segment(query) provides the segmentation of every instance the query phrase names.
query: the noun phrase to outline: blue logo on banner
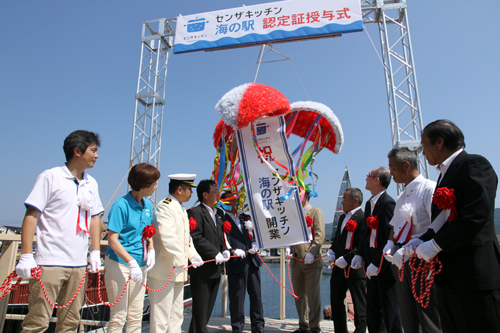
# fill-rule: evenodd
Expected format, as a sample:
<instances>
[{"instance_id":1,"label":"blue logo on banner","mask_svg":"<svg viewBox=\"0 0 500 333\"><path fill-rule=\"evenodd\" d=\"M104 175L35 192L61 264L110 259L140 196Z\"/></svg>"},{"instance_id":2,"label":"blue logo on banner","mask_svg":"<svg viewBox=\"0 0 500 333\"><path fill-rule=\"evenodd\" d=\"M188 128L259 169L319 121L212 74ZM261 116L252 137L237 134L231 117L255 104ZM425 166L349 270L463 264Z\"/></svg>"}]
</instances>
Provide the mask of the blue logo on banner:
<instances>
[{"instance_id":1,"label":"blue logo on banner","mask_svg":"<svg viewBox=\"0 0 500 333\"><path fill-rule=\"evenodd\" d=\"M205 27L205 23L207 23L204 18L199 18L201 19L197 19L189 20L187 26L187 32L189 33L203 31Z\"/></svg>"},{"instance_id":2,"label":"blue logo on banner","mask_svg":"<svg viewBox=\"0 0 500 333\"><path fill-rule=\"evenodd\" d=\"M262 135L266 134L266 123L260 123L256 125L256 135Z\"/></svg>"}]
</instances>

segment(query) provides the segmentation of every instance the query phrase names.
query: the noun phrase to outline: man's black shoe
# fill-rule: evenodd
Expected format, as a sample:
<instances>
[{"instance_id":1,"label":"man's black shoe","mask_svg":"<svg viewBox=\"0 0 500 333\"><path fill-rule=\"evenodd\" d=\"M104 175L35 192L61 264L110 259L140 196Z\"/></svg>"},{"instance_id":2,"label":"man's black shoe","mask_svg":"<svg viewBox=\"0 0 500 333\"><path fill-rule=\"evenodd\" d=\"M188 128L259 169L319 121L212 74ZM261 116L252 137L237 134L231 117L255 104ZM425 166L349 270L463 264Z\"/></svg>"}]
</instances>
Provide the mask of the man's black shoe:
<instances>
[{"instance_id":1,"label":"man's black shoe","mask_svg":"<svg viewBox=\"0 0 500 333\"><path fill-rule=\"evenodd\" d=\"M296 330L292 333L310 333L310 331L308 330L304 330L300 328Z\"/></svg>"}]
</instances>

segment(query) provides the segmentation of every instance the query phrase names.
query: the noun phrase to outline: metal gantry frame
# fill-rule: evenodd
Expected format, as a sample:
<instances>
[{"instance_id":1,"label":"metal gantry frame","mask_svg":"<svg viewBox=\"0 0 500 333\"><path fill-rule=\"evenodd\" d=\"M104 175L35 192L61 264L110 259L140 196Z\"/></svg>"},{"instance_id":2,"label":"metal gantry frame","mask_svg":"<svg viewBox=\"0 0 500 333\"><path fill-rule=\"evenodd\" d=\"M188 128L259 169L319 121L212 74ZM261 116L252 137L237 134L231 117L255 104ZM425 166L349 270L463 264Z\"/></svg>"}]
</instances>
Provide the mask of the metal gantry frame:
<instances>
[{"instance_id":1,"label":"metal gantry frame","mask_svg":"<svg viewBox=\"0 0 500 333\"><path fill-rule=\"evenodd\" d=\"M175 30L170 23L176 22L174 19L158 19L144 22L142 28L140 65L135 100L134 123L133 128L130 161L130 167L138 163L148 163L160 169L161 140L164 108L165 104L166 78L168 60L172 52ZM150 198L155 206L157 204L157 189Z\"/></svg>"},{"instance_id":2,"label":"metal gantry frame","mask_svg":"<svg viewBox=\"0 0 500 333\"><path fill-rule=\"evenodd\" d=\"M419 171L424 177L428 178L428 165L426 160L419 149L421 134L423 127L422 115L419 98L416 73L408 21L406 0L375 0L371 1L363 0L362 4L363 20L365 24L372 23L378 24L382 55L382 61L384 70L393 147L407 147L417 155ZM398 186L398 194L402 191L402 186Z\"/></svg>"},{"instance_id":3,"label":"metal gantry frame","mask_svg":"<svg viewBox=\"0 0 500 333\"><path fill-rule=\"evenodd\" d=\"M361 0L361 4L364 24L378 24L382 55L381 59L384 70L393 147L407 147L418 155L419 171L428 179L428 165L422 153L417 149L420 145L420 138L423 127L412 46L408 21L406 0ZM159 19L144 22L141 37L142 47L136 95L130 166L142 162L147 162L158 168L160 167L161 140L163 116L165 100L167 65L173 46L175 19ZM156 206L157 200L157 189L152 196L152 201ZM398 193L403 189L399 186Z\"/></svg>"}]
</instances>

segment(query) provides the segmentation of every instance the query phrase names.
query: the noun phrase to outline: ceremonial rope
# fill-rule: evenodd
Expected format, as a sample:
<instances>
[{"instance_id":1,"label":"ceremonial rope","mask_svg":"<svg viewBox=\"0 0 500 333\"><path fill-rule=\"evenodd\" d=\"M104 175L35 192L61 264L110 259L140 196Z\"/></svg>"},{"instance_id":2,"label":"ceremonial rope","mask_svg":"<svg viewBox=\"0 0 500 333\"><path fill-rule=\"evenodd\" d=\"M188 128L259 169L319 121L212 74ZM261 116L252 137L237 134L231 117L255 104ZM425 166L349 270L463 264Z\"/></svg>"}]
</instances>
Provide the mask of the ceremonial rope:
<instances>
[{"instance_id":1,"label":"ceremonial rope","mask_svg":"<svg viewBox=\"0 0 500 333\"><path fill-rule=\"evenodd\" d=\"M405 259L404 261L405 257L404 253L403 251L402 260L402 267L400 270L398 267L398 275L400 282L402 282L404 278L404 271Z\"/></svg>"},{"instance_id":2,"label":"ceremonial rope","mask_svg":"<svg viewBox=\"0 0 500 333\"><path fill-rule=\"evenodd\" d=\"M349 264L349 266L344 268L344 276L347 278L349 278L351 266ZM361 269L362 267L364 274L365 279L367 277L366 272L364 266L361 266ZM336 264L334 263L331 265L333 266Z\"/></svg>"},{"instance_id":3,"label":"ceremonial rope","mask_svg":"<svg viewBox=\"0 0 500 333\"><path fill-rule=\"evenodd\" d=\"M110 307L113 306L119 302L124 295L127 289L127 287L130 281L130 276L127 280L124 288L121 295L119 297L114 303L106 303L102 300L101 293L101 275L99 271L98 282L98 297L100 301L102 304Z\"/></svg>"},{"instance_id":4,"label":"ceremonial rope","mask_svg":"<svg viewBox=\"0 0 500 333\"><path fill-rule=\"evenodd\" d=\"M49 300L49 299L43 284L41 280L41 270L40 266L38 266L31 269L31 274L34 279L38 280L40 284L45 297L47 301L53 308L60 309L65 308L71 304L76 297L80 291L85 281L85 279L89 270L85 271L83 278L76 292L70 300L65 305L61 306L57 306Z\"/></svg>"},{"instance_id":5,"label":"ceremonial rope","mask_svg":"<svg viewBox=\"0 0 500 333\"><path fill-rule=\"evenodd\" d=\"M281 284L263 260L258 252L255 253L259 256L259 257L264 265L271 275L279 285L291 294L294 299L298 299L298 297L293 291L293 286L290 280L290 283L292 291L291 291L288 289L282 284ZM288 259L287 262L288 264Z\"/></svg>"},{"instance_id":6,"label":"ceremonial rope","mask_svg":"<svg viewBox=\"0 0 500 333\"><path fill-rule=\"evenodd\" d=\"M13 285L11 285L13 279L17 277L15 270L7 276L0 287L0 292L4 293L0 296L0 300L4 298L8 293L10 290L14 290L18 288L19 287L22 280L22 278L18 278L17 282Z\"/></svg>"},{"instance_id":7,"label":"ceremonial rope","mask_svg":"<svg viewBox=\"0 0 500 333\"><path fill-rule=\"evenodd\" d=\"M414 263L416 259L416 253L410 259L410 267L412 271L412 291L413 295L417 301L423 308L427 308L430 300L430 290L433 283L435 274L441 273L442 265L437 257L433 258L430 263L422 260L418 268L414 267ZM50 301L41 279L41 269L39 265L30 271L33 278L39 281L46 300L53 308L60 309L64 308L70 305L79 293L84 283L89 270L86 271L76 292L70 300L65 305L59 306ZM15 270L7 276L0 287L1 294L0 299L4 298L10 290L14 290L18 288L22 280ZM291 291L279 281L271 271L258 252L256 252L257 255L276 282L289 293L295 299L299 299L294 291L291 279L289 258L287 258L287 272ZM98 272L98 296L99 300L103 305L110 306L116 305L123 297L130 281L130 276L126 282L123 291L117 300L112 303L103 301L101 294L101 282L102 276ZM166 288L170 282L174 271L176 267L174 266L171 271L167 282L161 289L152 289L142 282L141 283L148 291L157 292ZM420 279L420 296L417 295L416 286L419 272L421 274ZM351 266L344 268L344 277L349 278ZM327 254L313 260L312 262L319 260L327 256ZM291 256L289 256L300 262L304 262L304 260ZM400 272L398 272L401 282L404 275ZM383 261L383 255L381 261L378 273L380 272ZM216 259L212 259L203 262L207 263L216 261ZM182 269L184 270L194 266L194 263ZM363 270L366 278L366 271L364 266L360 266ZM17 278L16 284L12 284L13 279ZM230 256L230 258L237 258L240 256ZM333 270L334 262L331 266Z\"/></svg>"},{"instance_id":8,"label":"ceremonial rope","mask_svg":"<svg viewBox=\"0 0 500 333\"><path fill-rule=\"evenodd\" d=\"M435 275L440 273L442 269L442 264L437 256L433 258L430 262L423 260L422 259L418 268L413 267L417 257L415 253L410 259L411 276L412 284L412 291L413 295L416 300L423 308L427 308L430 300L430 293L433 282L434 284L434 279ZM416 289L416 285L418 278L420 272L420 296L417 295Z\"/></svg>"},{"instance_id":9,"label":"ceremonial rope","mask_svg":"<svg viewBox=\"0 0 500 333\"><path fill-rule=\"evenodd\" d=\"M429 304L431 288L434 282L435 275L440 273L442 269L442 264L438 257L434 257L430 262L421 259L419 266L415 268L415 264L417 257L416 253L409 258L409 263L411 271L412 293L415 299L423 308L427 308ZM400 281L402 282L404 278L404 253L402 259L403 264L402 269L398 269L398 276ZM350 270L352 266L344 267L344 274L345 278L349 278ZM419 279L419 273L420 275L420 285L419 296L416 290L416 285ZM377 275L380 273L384 257L382 254L380 266L379 266ZM365 267L361 266L364 272L365 278L367 277ZM330 266L332 270L336 262L335 260Z\"/></svg>"}]
</instances>

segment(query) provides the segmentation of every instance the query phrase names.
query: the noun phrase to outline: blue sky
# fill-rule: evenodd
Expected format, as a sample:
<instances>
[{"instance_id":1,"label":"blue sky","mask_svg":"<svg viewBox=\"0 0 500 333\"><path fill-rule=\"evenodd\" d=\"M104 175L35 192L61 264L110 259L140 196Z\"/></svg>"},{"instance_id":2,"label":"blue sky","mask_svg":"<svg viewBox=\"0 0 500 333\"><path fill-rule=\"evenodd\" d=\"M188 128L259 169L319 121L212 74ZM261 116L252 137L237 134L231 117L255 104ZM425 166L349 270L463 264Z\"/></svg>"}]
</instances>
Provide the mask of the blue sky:
<instances>
[{"instance_id":1,"label":"blue sky","mask_svg":"<svg viewBox=\"0 0 500 333\"><path fill-rule=\"evenodd\" d=\"M0 225L20 225L25 209L23 204L38 174L45 169L64 164L62 145L65 136L77 128L95 131L101 135L100 157L91 173L99 183L102 203L106 205L128 170L139 59L142 23L147 20L173 17L242 6L242 2L233 0L191 1L3 1L0 5L0 97L2 101L2 119L0 126L2 164L0 202ZM453 121L464 131L468 152L485 155L496 170L500 170L498 118L499 64L500 41L494 15L500 10L500 2L491 0L483 2L480 10L464 0L452 3L408 0L408 11L424 125L442 117ZM352 185L364 189L366 173L378 166L387 166L386 154L392 146L383 68L365 31L338 38L280 44L274 48L291 59L312 100L329 105L344 127L345 143L339 156L323 150L315 161L314 170L319 176L318 197L311 203L323 209L327 222L332 220L341 179L346 165L350 169ZM233 50L172 55L168 67L161 161L160 198L167 195L167 174L183 172L196 173L199 180L210 177L215 153L212 143L213 129L220 119L214 110L215 103L231 88L252 81L259 47ZM289 61L262 65L257 81L279 89L291 102L309 99ZM374 24L364 26L379 50L378 30ZM123 184L114 200L127 192ZM396 187L391 183L389 193L396 197ZM438 174L432 169L430 178L436 180ZM263 1L245 1L246 6Z\"/></svg>"}]
</instances>

